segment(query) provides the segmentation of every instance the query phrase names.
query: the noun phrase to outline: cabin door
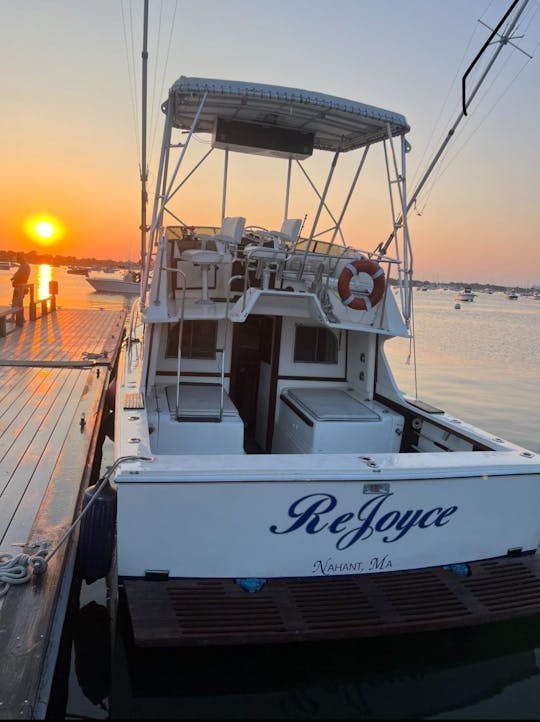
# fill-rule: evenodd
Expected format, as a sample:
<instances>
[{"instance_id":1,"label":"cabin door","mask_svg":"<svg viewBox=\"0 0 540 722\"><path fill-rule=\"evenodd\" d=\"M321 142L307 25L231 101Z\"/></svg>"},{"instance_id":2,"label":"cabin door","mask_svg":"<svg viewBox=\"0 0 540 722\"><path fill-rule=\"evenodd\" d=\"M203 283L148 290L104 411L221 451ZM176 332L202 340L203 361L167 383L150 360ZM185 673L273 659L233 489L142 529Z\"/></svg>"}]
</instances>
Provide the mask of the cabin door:
<instances>
[{"instance_id":1,"label":"cabin door","mask_svg":"<svg viewBox=\"0 0 540 722\"><path fill-rule=\"evenodd\" d=\"M278 353L276 356L278 318L254 315L248 317L244 323L234 324L230 388L230 396L244 422L246 432L245 437L246 450L267 451L271 446L271 433L273 429L277 373Z\"/></svg>"}]
</instances>

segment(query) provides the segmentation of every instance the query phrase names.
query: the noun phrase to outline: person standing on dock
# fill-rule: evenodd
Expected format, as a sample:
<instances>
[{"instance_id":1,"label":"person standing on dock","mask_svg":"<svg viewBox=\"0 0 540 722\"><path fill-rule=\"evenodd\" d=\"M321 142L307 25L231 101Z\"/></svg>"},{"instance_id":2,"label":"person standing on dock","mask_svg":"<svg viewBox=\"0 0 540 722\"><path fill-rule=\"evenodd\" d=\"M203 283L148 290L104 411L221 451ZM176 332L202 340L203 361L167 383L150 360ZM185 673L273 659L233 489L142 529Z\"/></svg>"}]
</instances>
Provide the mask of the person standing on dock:
<instances>
[{"instance_id":1,"label":"person standing on dock","mask_svg":"<svg viewBox=\"0 0 540 722\"><path fill-rule=\"evenodd\" d=\"M12 287L13 285L12 307L22 307L24 296L27 291L26 286L30 275L31 269L23 253L18 253L17 258L19 265L17 270L11 279Z\"/></svg>"}]
</instances>

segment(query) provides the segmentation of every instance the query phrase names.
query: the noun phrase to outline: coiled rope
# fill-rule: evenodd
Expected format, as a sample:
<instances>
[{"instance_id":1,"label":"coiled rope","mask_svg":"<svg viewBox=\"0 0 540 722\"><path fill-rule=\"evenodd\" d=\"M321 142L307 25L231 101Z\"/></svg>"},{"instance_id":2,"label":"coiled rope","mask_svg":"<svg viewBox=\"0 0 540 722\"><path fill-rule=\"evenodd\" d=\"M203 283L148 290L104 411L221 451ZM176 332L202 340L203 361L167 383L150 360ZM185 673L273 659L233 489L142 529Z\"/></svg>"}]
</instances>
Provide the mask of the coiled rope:
<instances>
[{"instance_id":1,"label":"coiled rope","mask_svg":"<svg viewBox=\"0 0 540 722\"><path fill-rule=\"evenodd\" d=\"M91 499L71 525L54 548L48 551L46 543L35 545L43 547L34 554L21 553L14 555L4 552L0 552L0 598L4 597L12 585L26 584L33 574L39 575L46 572L50 560L55 555L97 498L102 488L109 482L110 478L116 469L121 463L129 461L152 461L151 457L133 456L125 456L117 459L107 470L101 479Z\"/></svg>"}]
</instances>

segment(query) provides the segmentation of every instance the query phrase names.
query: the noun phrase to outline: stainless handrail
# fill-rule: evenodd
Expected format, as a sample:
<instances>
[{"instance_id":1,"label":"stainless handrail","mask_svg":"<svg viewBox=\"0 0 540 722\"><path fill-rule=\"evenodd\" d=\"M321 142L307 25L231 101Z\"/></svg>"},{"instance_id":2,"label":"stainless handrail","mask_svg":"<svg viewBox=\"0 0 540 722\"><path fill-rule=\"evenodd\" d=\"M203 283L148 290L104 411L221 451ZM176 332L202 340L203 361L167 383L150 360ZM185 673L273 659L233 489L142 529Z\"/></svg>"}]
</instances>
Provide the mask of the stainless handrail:
<instances>
[{"instance_id":1,"label":"stainless handrail","mask_svg":"<svg viewBox=\"0 0 540 722\"><path fill-rule=\"evenodd\" d=\"M181 275L183 287L182 290L181 304L179 322L177 356L177 370L176 393L176 401L175 418L178 418L179 414L180 382L182 350L183 327L186 291L186 275L182 270L177 268L175 271Z\"/></svg>"},{"instance_id":2,"label":"stainless handrail","mask_svg":"<svg viewBox=\"0 0 540 722\"><path fill-rule=\"evenodd\" d=\"M134 338L134 329L139 312L138 301L134 301L131 307L128 330L128 336L126 340L126 351L124 361L124 383L128 375L128 370L131 364L131 358L135 340L140 341Z\"/></svg>"}]
</instances>

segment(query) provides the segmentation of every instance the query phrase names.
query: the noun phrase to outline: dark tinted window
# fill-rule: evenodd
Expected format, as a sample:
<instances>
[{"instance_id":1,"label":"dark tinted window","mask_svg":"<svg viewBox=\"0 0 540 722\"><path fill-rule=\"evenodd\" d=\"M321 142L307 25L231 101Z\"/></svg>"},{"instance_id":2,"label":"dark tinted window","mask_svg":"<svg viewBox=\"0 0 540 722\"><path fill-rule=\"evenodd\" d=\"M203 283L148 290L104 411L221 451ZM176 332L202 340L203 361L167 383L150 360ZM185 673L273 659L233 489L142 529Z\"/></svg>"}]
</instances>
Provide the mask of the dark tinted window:
<instances>
[{"instance_id":1,"label":"dark tinted window","mask_svg":"<svg viewBox=\"0 0 540 722\"><path fill-rule=\"evenodd\" d=\"M294 353L294 361L304 363L316 363L337 364L338 360L338 349L336 337L332 331L324 328L309 326L297 326L296 329Z\"/></svg>"},{"instance_id":2,"label":"dark tinted window","mask_svg":"<svg viewBox=\"0 0 540 722\"><path fill-rule=\"evenodd\" d=\"M182 335L182 357L194 359L214 359L216 356L217 326L217 321L197 320L185 320L183 324ZM179 323L169 325L166 354L167 357L177 357L179 327Z\"/></svg>"}]
</instances>

